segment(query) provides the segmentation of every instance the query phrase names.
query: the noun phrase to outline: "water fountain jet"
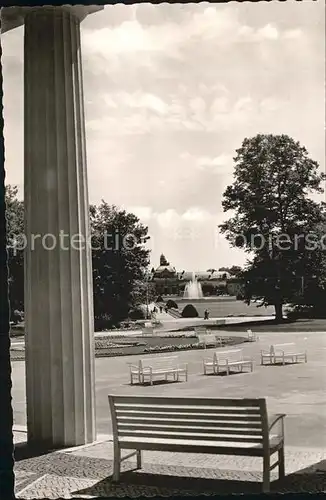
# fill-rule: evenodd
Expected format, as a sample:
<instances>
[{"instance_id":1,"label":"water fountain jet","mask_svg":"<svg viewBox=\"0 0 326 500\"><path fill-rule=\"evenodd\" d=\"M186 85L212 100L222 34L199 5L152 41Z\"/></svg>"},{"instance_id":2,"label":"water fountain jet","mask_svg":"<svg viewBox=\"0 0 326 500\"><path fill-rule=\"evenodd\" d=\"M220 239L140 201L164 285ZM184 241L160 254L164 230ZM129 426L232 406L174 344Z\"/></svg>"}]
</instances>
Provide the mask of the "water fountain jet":
<instances>
[{"instance_id":1,"label":"water fountain jet","mask_svg":"<svg viewBox=\"0 0 326 500\"><path fill-rule=\"evenodd\" d=\"M189 300L197 300L203 298L203 294L201 285L198 281L194 273L193 272L192 276L192 280L187 283L185 287L183 298Z\"/></svg>"}]
</instances>

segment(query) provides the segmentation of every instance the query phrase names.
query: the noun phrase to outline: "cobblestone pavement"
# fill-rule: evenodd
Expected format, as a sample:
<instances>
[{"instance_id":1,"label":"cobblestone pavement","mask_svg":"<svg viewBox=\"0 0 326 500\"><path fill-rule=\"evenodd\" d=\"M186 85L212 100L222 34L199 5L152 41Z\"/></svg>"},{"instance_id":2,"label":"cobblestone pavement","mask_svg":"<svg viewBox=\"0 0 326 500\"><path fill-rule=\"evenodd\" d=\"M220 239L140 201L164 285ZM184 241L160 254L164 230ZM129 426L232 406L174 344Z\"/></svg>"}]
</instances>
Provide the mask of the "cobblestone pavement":
<instances>
[{"instance_id":1,"label":"cobblestone pavement","mask_svg":"<svg viewBox=\"0 0 326 500\"><path fill-rule=\"evenodd\" d=\"M95 496L117 497L188 496L240 493L257 493L261 492L262 471L261 459L247 457L218 456L199 454L185 454L165 452L143 452L143 468L139 471L135 471L135 462L127 461L123 463L121 481L117 486L111 482L113 459L112 441L105 441L83 447L62 451L53 452L45 455L18 461L15 466L16 478L16 496L23 499L50 498L91 498ZM272 492L326 492L326 450L286 447L286 477L283 481L278 481L276 469L272 473ZM21 436L15 434L15 439L22 441Z\"/></svg>"}]
</instances>

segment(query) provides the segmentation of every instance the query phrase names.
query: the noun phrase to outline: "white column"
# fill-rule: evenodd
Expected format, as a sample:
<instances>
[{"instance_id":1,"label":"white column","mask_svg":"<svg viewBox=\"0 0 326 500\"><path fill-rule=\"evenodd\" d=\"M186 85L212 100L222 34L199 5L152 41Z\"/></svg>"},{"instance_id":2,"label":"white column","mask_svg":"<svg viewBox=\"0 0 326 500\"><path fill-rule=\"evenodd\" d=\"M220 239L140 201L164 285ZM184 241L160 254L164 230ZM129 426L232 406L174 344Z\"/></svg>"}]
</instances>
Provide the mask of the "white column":
<instances>
[{"instance_id":1,"label":"white column","mask_svg":"<svg viewBox=\"0 0 326 500\"><path fill-rule=\"evenodd\" d=\"M30 9L25 16L25 185L25 229L28 241L25 257L26 384L28 437L31 442L59 446L71 446L92 442L95 438L94 352L91 252L89 244L78 245L78 239L90 236L87 182L79 18L70 7L41 7Z\"/></svg>"}]
</instances>

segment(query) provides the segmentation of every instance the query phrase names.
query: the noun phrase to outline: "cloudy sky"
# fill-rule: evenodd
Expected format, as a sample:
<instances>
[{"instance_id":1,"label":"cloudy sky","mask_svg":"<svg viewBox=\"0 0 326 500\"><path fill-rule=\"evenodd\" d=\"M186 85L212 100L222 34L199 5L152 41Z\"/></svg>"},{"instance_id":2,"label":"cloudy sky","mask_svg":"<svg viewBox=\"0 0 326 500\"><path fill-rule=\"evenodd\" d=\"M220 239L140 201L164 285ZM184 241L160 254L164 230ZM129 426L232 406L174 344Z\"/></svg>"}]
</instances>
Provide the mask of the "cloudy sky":
<instances>
[{"instance_id":1,"label":"cloudy sky","mask_svg":"<svg viewBox=\"0 0 326 500\"><path fill-rule=\"evenodd\" d=\"M133 211L148 226L151 235L152 263L156 266L161 251L176 268L201 270L246 262L242 251L231 250L223 237L218 234L217 225L226 218L221 209L222 192L232 182L233 156L244 138L259 133L288 134L306 146L312 158L325 168L324 123L325 115L324 101L325 18L323 1L288 2L212 4L163 5L109 6L82 22L83 61L90 202L99 203L101 199ZM2 36L7 183L23 186L23 27Z\"/></svg>"}]
</instances>

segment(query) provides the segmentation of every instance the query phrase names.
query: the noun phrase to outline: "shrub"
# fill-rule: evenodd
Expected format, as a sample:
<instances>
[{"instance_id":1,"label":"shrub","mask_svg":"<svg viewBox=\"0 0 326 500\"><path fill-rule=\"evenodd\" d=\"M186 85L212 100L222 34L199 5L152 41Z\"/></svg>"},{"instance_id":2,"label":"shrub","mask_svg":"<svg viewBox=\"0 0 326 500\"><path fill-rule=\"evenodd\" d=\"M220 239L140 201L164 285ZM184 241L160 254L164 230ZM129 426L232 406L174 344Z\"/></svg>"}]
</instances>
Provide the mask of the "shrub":
<instances>
[{"instance_id":1,"label":"shrub","mask_svg":"<svg viewBox=\"0 0 326 500\"><path fill-rule=\"evenodd\" d=\"M112 328L113 326L113 322L111 316L107 315L102 315L104 316L96 317L94 319L94 330L97 332L107 330Z\"/></svg>"},{"instance_id":2,"label":"shrub","mask_svg":"<svg viewBox=\"0 0 326 500\"><path fill-rule=\"evenodd\" d=\"M170 308L177 309L178 309L178 304L174 301L170 299L169 299L166 304L166 307L170 309Z\"/></svg>"},{"instance_id":3,"label":"shrub","mask_svg":"<svg viewBox=\"0 0 326 500\"><path fill-rule=\"evenodd\" d=\"M185 306L181 314L182 317L187 318L192 318L200 316L198 314L198 313L197 309L191 304L189 304Z\"/></svg>"},{"instance_id":4,"label":"shrub","mask_svg":"<svg viewBox=\"0 0 326 500\"><path fill-rule=\"evenodd\" d=\"M155 302L157 303L164 302L164 300L162 296L160 296L162 295L158 296Z\"/></svg>"},{"instance_id":5,"label":"shrub","mask_svg":"<svg viewBox=\"0 0 326 500\"><path fill-rule=\"evenodd\" d=\"M145 314L143 310L139 308L134 308L136 309L132 309L129 313L129 318L132 320L140 320L145 319Z\"/></svg>"}]
</instances>

